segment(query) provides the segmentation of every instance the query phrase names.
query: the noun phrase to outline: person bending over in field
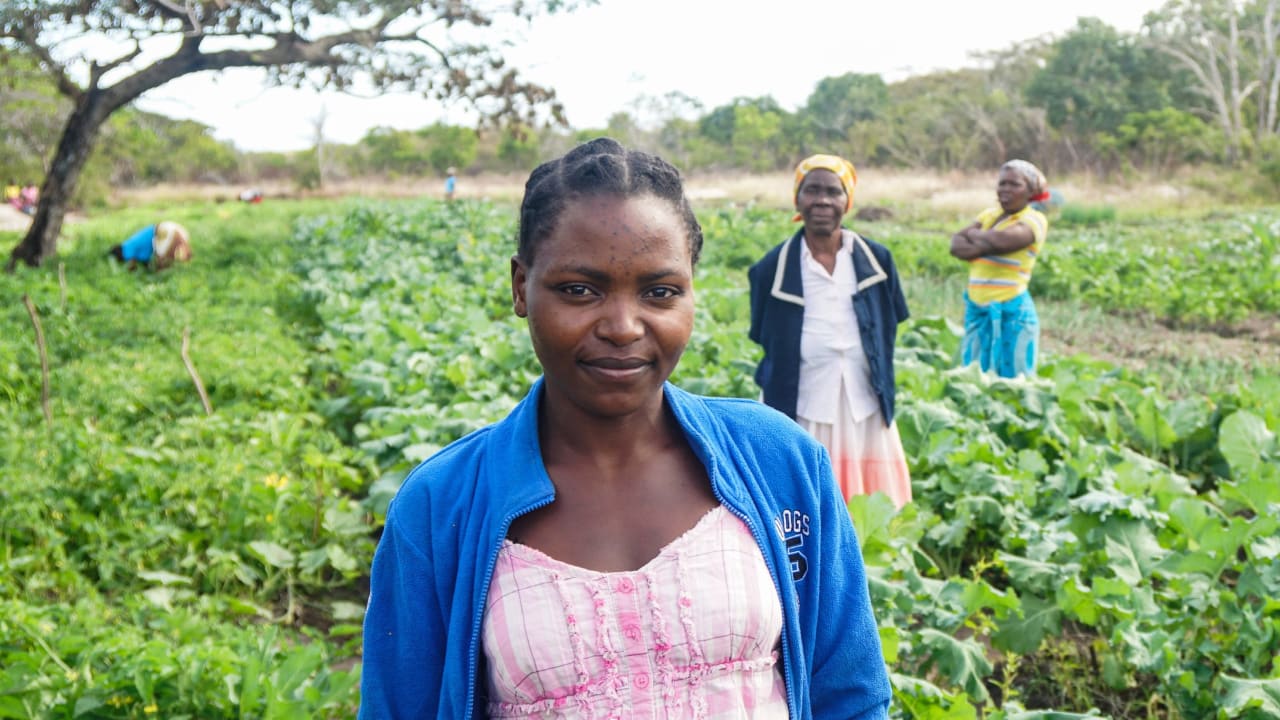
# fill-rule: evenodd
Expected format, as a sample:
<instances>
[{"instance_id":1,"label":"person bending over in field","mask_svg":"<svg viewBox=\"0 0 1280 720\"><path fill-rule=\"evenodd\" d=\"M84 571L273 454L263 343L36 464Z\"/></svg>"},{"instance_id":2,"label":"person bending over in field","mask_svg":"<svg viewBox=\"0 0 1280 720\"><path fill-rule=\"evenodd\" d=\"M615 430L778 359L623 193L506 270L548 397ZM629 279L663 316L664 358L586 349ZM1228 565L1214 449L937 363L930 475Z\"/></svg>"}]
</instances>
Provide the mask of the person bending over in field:
<instances>
[{"instance_id":1,"label":"person bending over in field","mask_svg":"<svg viewBox=\"0 0 1280 720\"><path fill-rule=\"evenodd\" d=\"M890 690L855 533L822 448L784 416L754 401L693 396L667 382L693 332L693 278L703 238L675 168L656 156L626 149L614 140L597 138L532 171L520 209L518 248L510 263L514 313L525 319L543 374L506 419L456 441L412 471L391 503L373 563L365 626L360 718L886 718Z\"/></svg>"},{"instance_id":2,"label":"person bending over in field","mask_svg":"<svg viewBox=\"0 0 1280 720\"><path fill-rule=\"evenodd\" d=\"M791 196L803 227L749 269L751 308L750 338L765 348L755 376L765 403L791 417L825 446L834 464L836 480L846 500L856 495L884 492L901 508L913 497L909 472L894 416L895 391L894 356L897 327L909 314L890 250L842 226L842 218L852 207L857 175L852 163L834 155L815 155L799 163Z\"/></svg>"},{"instance_id":3,"label":"person bending over in field","mask_svg":"<svg viewBox=\"0 0 1280 720\"><path fill-rule=\"evenodd\" d=\"M188 231L182 226L172 221L165 221L144 227L122 243L114 246L108 251L108 255L127 264L130 272L140 265L151 267L155 271L165 270L176 262L188 262L192 256Z\"/></svg>"},{"instance_id":4,"label":"person bending over in field","mask_svg":"<svg viewBox=\"0 0 1280 720\"><path fill-rule=\"evenodd\" d=\"M950 251L953 256L969 264L969 280L965 295L965 328L961 351L963 366L977 361L983 371L994 370L999 376L1010 378L1034 372L1038 352L1039 324L1034 303L1027 289L1036 260L1043 250L1048 230L1048 219L1030 203L1049 199L1049 193L1044 175L1036 166L1025 160L1011 160L1002 166L998 175L996 192L999 206L985 209L972 224L952 236Z\"/></svg>"}]
</instances>

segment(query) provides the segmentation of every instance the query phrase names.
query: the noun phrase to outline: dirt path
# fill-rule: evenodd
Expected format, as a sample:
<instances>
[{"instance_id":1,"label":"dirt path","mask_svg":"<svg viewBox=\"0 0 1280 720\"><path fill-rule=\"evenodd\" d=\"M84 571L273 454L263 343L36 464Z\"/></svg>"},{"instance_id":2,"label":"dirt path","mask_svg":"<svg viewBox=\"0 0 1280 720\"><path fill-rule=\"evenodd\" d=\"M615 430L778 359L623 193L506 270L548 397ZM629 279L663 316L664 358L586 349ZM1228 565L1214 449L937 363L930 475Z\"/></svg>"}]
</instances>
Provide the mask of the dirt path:
<instances>
[{"instance_id":1,"label":"dirt path","mask_svg":"<svg viewBox=\"0 0 1280 720\"><path fill-rule=\"evenodd\" d=\"M8 232L25 233L31 222L31 217L14 208L6 203L0 203L0 232ZM63 220L64 225L74 224L83 221L84 216L78 212L67 212Z\"/></svg>"},{"instance_id":2,"label":"dirt path","mask_svg":"<svg viewBox=\"0 0 1280 720\"><path fill-rule=\"evenodd\" d=\"M0 205L0 231L11 232L25 232L31 221L31 217L24 214L6 203Z\"/></svg>"},{"instance_id":3,"label":"dirt path","mask_svg":"<svg viewBox=\"0 0 1280 720\"><path fill-rule=\"evenodd\" d=\"M1232 328L1212 329L1171 328L1147 318L1097 314L1064 304L1039 303L1041 309L1044 349L1055 354L1070 355L1081 353L1135 370L1150 370L1171 365L1235 365L1248 371L1264 368L1280 368L1280 316L1256 316Z\"/></svg>"}]
</instances>

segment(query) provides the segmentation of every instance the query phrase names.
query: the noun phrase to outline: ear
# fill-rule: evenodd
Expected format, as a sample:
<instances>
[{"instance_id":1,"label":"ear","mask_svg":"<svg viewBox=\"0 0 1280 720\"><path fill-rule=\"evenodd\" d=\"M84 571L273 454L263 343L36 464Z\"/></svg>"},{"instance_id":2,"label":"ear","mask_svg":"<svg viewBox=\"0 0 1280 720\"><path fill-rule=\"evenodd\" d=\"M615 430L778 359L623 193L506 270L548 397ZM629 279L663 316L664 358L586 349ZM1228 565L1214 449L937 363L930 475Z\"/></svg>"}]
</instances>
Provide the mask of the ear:
<instances>
[{"instance_id":1,"label":"ear","mask_svg":"<svg viewBox=\"0 0 1280 720\"><path fill-rule=\"evenodd\" d=\"M513 307L516 316L523 318L527 317L526 286L529 272L517 255L511 257L511 283Z\"/></svg>"}]
</instances>

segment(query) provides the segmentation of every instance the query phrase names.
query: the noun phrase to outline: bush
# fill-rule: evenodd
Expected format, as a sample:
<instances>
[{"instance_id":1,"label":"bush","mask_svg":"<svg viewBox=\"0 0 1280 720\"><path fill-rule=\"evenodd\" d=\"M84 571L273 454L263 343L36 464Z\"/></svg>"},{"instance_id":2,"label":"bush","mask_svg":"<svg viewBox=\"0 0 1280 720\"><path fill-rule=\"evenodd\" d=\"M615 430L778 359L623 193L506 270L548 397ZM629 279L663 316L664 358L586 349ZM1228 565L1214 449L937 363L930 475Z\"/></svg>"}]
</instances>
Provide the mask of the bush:
<instances>
[{"instance_id":1,"label":"bush","mask_svg":"<svg viewBox=\"0 0 1280 720\"><path fill-rule=\"evenodd\" d=\"M1116 216L1115 207L1108 205L1093 206L1089 205L1064 205L1055 223L1068 226L1094 226L1114 221Z\"/></svg>"}]
</instances>

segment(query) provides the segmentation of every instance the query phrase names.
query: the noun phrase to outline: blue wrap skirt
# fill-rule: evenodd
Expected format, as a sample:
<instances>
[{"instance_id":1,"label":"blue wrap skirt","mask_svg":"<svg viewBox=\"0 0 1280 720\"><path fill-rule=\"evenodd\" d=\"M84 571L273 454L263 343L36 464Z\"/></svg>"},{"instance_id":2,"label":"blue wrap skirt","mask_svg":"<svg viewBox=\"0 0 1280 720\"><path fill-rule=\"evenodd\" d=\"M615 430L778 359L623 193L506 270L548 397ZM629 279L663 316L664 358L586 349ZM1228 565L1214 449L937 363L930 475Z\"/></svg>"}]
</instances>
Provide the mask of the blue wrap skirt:
<instances>
[{"instance_id":1,"label":"blue wrap skirt","mask_svg":"<svg viewBox=\"0 0 1280 720\"><path fill-rule=\"evenodd\" d=\"M1029 293L1025 291L1008 301L978 305L965 294L965 329L961 349L961 364L966 365L978 361L983 371L994 371L1001 377L1011 378L1034 372L1038 350L1039 322L1034 303Z\"/></svg>"}]
</instances>

